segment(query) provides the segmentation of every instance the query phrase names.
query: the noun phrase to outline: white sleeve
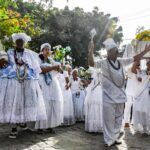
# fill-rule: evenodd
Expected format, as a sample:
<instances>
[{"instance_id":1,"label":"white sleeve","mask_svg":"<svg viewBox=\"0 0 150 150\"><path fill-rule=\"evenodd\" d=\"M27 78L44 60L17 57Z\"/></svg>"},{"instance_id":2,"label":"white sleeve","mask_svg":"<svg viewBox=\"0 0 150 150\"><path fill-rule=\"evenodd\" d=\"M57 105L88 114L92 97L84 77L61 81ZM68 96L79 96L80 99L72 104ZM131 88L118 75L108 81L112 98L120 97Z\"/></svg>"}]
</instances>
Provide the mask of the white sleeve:
<instances>
[{"instance_id":1,"label":"white sleeve","mask_svg":"<svg viewBox=\"0 0 150 150\"><path fill-rule=\"evenodd\" d=\"M120 63L124 66L127 66L131 64L131 62L132 64L134 60L133 56L132 58L120 58L118 59Z\"/></svg>"},{"instance_id":2,"label":"white sleeve","mask_svg":"<svg viewBox=\"0 0 150 150\"><path fill-rule=\"evenodd\" d=\"M64 75L65 77L69 77L68 72L66 71L64 71Z\"/></svg>"}]
</instances>

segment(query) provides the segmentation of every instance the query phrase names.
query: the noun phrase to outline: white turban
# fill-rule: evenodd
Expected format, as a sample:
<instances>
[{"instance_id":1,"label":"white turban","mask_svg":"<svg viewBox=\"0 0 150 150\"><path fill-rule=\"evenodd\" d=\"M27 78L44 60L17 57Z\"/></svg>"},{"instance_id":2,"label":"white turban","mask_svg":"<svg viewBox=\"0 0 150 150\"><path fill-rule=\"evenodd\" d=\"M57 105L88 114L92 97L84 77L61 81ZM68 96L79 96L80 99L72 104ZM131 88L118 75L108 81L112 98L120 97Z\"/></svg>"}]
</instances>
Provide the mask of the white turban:
<instances>
[{"instance_id":1,"label":"white turban","mask_svg":"<svg viewBox=\"0 0 150 150\"><path fill-rule=\"evenodd\" d=\"M77 71L78 73L78 69L76 68L74 68L71 72L72 76L74 72Z\"/></svg>"},{"instance_id":2,"label":"white turban","mask_svg":"<svg viewBox=\"0 0 150 150\"><path fill-rule=\"evenodd\" d=\"M31 41L31 37L24 33L13 33L12 35L12 39L15 44L16 40L21 39L26 43L29 41Z\"/></svg>"},{"instance_id":3,"label":"white turban","mask_svg":"<svg viewBox=\"0 0 150 150\"><path fill-rule=\"evenodd\" d=\"M117 48L117 44L115 42L112 38L110 38L106 39L103 43L104 44L107 51L108 51L114 48Z\"/></svg>"},{"instance_id":4,"label":"white turban","mask_svg":"<svg viewBox=\"0 0 150 150\"><path fill-rule=\"evenodd\" d=\"M0 51L0 59L4 59L4 60L8 61L8 56L6 52L2 51Z\"/></svg>"},{"instance_id":5,"label":"white turban","mask_svg":"<svg viewBox=\"0 0 150 150\"><path fill-rule=\"evenodd\" d=\"M43 48L48 47L50 51L51 49L51 45L49 43L45 43L41 45L40 51L42 52Z\"/></svg>"}]
</instances>

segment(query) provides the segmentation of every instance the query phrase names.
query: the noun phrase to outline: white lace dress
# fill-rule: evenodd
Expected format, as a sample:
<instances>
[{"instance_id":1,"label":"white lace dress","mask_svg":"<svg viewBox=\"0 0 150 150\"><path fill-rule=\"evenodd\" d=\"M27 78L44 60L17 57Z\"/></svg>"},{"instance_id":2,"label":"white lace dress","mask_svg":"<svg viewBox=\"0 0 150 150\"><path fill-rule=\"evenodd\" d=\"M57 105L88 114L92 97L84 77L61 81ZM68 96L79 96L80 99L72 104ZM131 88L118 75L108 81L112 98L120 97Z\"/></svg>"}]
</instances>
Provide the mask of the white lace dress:
<instances>
[{"instance_id":1,"label":"white lace dress","mask_svg":"<svg viewBox=\"0 0 150 150\"><path fill-rule=\"evenodd\" d=\"M101 75L96 72L98 71L94 70L93 73L93 79L90 85L88 86L87 93L85 100L85 131L90 132L102 132L103 128L103 113L102 115L103 110L102 93L101 79Z\"/></svg>"},{"instance_id":2,"label":"white lace dress","mask_svg":"<svg viewBox=\"0 0 150 150\"><path fill-rule=\"evenodd\" d=\"M85 91L81 89L80 84L80 79L79 77L77 81L72 80L74 79L72 77L71 79L71 89L73 101L74 107L75 120L78 121L83 121L85 120L84 111L84 107L85 95Z\"/></svg>"},{"instance_id":3,"label":"white lace dress","mask_svg":"<svg viewBox=\"0 0 150 150\"><path fill-rule=\"evenodd\" d=\"M4 86L3 87L0 92L1 96L0 97L0 112L3 112L3 118L0 119L1 123L22 123L31 122L39 120L45 120L47 119L45 106L43 96L38 81L39 74L41 70L36 58L36 53L33 52L27 49L25 49L22 55L20 55L21 59L25 62L26 68L27 74L24 80L25 81L19 82L16 71L17 67L14 57L14 50L12 49L8 51L9 62L11 67L7 75L8 80L6 79L1 79L1 83L0 86ZM25 66L21 66L20 69L20 74L24 73L24 68Z\"/></svg>"},{"instance_id":4,"label":"white lace dress","mask_svg":"<svg viewBox=\"0 0 150 150\"><path fill-rule=\"evenodd\" d=\"M68 71L64 71L61 75L60 73L58 77L60 83L63 95L64 109L64 121L63 125L73 125L75 122L74 112L73 103L71 91L70 87L67 91L66 88L66 82L65 78L68 77L69 79L69 76L67 72Z\"/></svg>"},{"instance_id":5,"label":"white lace dress","mask_svg":"<svg viewBox=\"0 0 150 150\"><path fill-rule=\"evenodd\" d=\"M52 81L50 85L47 85L44 78L44 76L42 73L40 76L39 84L40 84L43 94L46 107L47 116L47 120L46 121L42 121L36 122L35 127L37 129L44 129L53 128L58 126L62 124L63 122L63 98L61 89L57 76L58 76L58 72L54 71L51 71ZM43 64L44 65L49 66L56 65L54 64L45 64L47 63ZM41 60L40 63L42 66L42 61Z\"/></svg>"}]
</instances>

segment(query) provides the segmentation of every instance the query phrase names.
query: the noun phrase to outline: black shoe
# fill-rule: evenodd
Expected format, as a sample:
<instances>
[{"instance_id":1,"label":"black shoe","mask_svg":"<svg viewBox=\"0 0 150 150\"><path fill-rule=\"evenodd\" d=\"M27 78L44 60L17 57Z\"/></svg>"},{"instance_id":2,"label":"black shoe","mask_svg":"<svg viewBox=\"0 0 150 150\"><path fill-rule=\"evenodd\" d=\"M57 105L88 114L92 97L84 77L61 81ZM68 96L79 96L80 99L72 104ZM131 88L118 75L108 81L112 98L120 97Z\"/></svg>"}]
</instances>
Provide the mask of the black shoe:
<instances>
[{"instance_id":1,"label":"black shoe","mask_svg":"<svg viewBox=\"0 0 150 150\"><path fill-rule=\"evenodd\" d=\"M120 133L117 139L119 139L124 135L124 131L120 131Z\"/></svg>"},{"instance_id":2,"label":"black shoe","mask_svg":"<svg viewBox=\"0 0 150 150\"><path fill-rule=\"evenodd\" d=\"M104 144L105 147L109 147L109 145L108 144Z\"/></svg>"},{"instance_id":3,"label":"black shoe","mask_svg":"<svg viewBox=\"0 0 150 150\"><path fill-rule=\"evenodd\" d=\"M27 130L28 128L26 124L27 123L23 123L19 124L19 127L24 130Z\"/></svg>"},{"instance_id":4,"label":"black shoe","mask_svg":"<svg viewBox=\"0 0 150 150\"><path fill-rule=\"evenodd\" d=\"M17 133L17 128L12 128L12 130L10 134L9 133L9 138L14 139L16 139L18 132Z\"/></svg>"},{"instance_id":5,"label":"black shoe","mask_svg":"<svg viewBox=\"0 0 150 150\"><path fill-rule=\"evenodd\" d=\"M43 129L38 129L37 132L39 134L44 134L44 133Z\"/></svg>"},{"instance_id":6,"label":"black shoe","mask_svg":"<svg viewBox=\"0 0 150 150\"><path fill-rule=\"evenodd\" d=\"M116 145L118 145L122 144L122 142L117 140L113 143Z\"/></svg>"},{"instance_id":7,"label":"black shoe","mask_svg":"<svg viewBox=\"0 0 150 150\"><path fill-rule=\"evenodd\" d=\"M52 128L48 128L50 129L46 129L52 134L56 134L55 130Z\"/></svg>"}]
</instances>

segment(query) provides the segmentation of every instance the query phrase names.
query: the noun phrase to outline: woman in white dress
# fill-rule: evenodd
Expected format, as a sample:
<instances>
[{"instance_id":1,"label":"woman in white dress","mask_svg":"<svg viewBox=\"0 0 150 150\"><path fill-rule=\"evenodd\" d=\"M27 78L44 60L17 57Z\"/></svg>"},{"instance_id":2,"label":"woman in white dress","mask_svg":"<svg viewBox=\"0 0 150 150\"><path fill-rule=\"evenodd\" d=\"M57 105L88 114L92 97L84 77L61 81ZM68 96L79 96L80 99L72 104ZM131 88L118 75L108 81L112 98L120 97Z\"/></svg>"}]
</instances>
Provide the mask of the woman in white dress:
<instances>
[{"instance_id":1,"label":"woman in white dress","mask_svg":"<svg viewBox=\"0 0 150 150\"><path fill-rule=\"evenodd\" d=\"M16 138L17 134L17 124L23 123L24 126L27 122L32 122L40 120L45 120L47 119L44 101L41 89L40 88L38 81L41 70L40 66L39 66L37 58L37 54L34 52L25 48L24 47L25 43L31 40L31 38L24 33L16 33L12 35L13 42L16 44L16 48L8 50L7 55L8 53L8 61L11 68L7 73L8 82L7 87L7 89L5 93L4 103L2 103L2 99L1 98L0 101L1 106L0 109L3 109L5 113L4 120L5 123L9 123L13 124L12 132L11 133L9 137L12 138ZM2 98L2 94L1 97Z\"/></svg>"},{"instance_id":2,"label":"woman in white dress","mask_svg":"<svg viewBox=\"0 0 150 150\"><path fill-rule=\"evenodd\" d=\"M72 125L75 123L74 111L72 97L71 90L69 86L69 78L68 71L64 70L59 74L59 77L58 77L61 87L63 95L64 107L64 120L63 125L67 126Z\"/></svg>"},{"instance_id":3,"label":"woman in white dress","mask_svg":"<svg viewBox=\"0 0 150 150\"><path fill-rule=\"evenodd\" d=\"M150 112L149 114L150 106L150 61L148 61L147 64L147 70L144 71L144 70L140 72L138 76L140 76L141 80L139 81L141 82L137 81L138 83L136 87L137 87L136 93L137 92L134 103L133 104L133 125L135 132L140 132L140 133L149 135L150 133Z\"/></svg>"},{"instance_id":4,"label":"woman in white dress","mask_svg":"<svg viewBox=\"0 0 150 150\"><path fill-rule=\"evenodd\" d=\"M78 76L78 71L79 70L75 69L72 71L72 75L70 83L71 83L71 88L73 101L74 107L75 120L78 121L83 121L85 120L84 113L84 106L85 96L85 92L82 88L81 84L81 80Z\"/></svg>"},{"instance_id":5,"label":"woman in white dress","mask_svg":"<svg viewBox=\"0 0 150 150\"><path fill-rule=\"evenodd\" d=\"M35 129L49 129L50 132L54 133L54 132L53 128L58 126L62 124L63 122L63 98L61 89L57 76L59 72L60 67L60 63L57 63L51 58L49 56L51 52L51 47L49 43L45 43L41 45L41 52L39 56L39 63L42 69L43 70L41 75L40 76L39 83L41 87L43 94L46 107L47 116L47 120L46 121L42 121L36 122L35 127Z\"/></svg>"},{"instance_id":6,"label":"woman in white dress","mask_svg":"<svg viewBox=\"0 0 150 150\"><path fill-rule=\"evenodd\" d=\"M9 79L7 77L11 68L11 67L8 63L8 57L6 52L1 51L0 54L0 123L5 123L7 122L6 119L7 121L6 117L7 119L6 115L8 116L12 115L11 114L10 108L9 111L7 108L6 110L4 106L5 100L4 102L6 93L8 82Z\"/></svg>"},{"instance_id":7,"label":"woman in white dress","mask_svg":"<svg viewBox=\"0 0 150 150\"><path fill-rule=\"evenodd\" d=\"M86 97L85 100L85 131L90 132L96 133L98 132L102 132L103 121L102 108L103 108L102 101L102 93L101 78L101 74L98 70L94 69L93 68L92 75L93 81L89 84Z\"/></svg>"}]
</instances>

